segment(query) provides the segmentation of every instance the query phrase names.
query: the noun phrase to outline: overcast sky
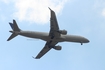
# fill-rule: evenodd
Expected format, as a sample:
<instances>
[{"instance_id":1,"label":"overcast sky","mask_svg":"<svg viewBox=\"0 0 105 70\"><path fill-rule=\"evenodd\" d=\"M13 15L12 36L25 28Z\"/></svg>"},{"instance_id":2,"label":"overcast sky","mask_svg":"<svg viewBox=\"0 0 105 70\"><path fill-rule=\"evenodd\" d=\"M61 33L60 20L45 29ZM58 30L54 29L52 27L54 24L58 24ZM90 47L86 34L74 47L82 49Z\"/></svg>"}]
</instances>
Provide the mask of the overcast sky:
<instances>
[{"instance_id":1,"label":"overcast sky","mask_svg":"<svg viewBox=\"0 0 105 70\"><path fill-rule=\"evenodd\" d=\"M0 0L0 33L1 31L0 38L0 70L105 70L105 0ZM41 50L44 46L46 42L41 40L26 38L27 37L18 36L10 41L7 41L8 37L12 34L7 31L11 30L11 28L8 23L13 21L14 18L16 20L18 25L21 30L27 30L38 31L49 32L50 26L50 11L48 7L55 11L60 29L64 29L68 31L68 34L76 35L80 35L89 39L91 43L83 44L81 47L81 44L77 43L65 42L56 44L62 46L62 50L61 51L57 51L53 49L52 49L45 55L40 59L33 59L32 56L36 56Z\"/></svg>"}]
</instances>

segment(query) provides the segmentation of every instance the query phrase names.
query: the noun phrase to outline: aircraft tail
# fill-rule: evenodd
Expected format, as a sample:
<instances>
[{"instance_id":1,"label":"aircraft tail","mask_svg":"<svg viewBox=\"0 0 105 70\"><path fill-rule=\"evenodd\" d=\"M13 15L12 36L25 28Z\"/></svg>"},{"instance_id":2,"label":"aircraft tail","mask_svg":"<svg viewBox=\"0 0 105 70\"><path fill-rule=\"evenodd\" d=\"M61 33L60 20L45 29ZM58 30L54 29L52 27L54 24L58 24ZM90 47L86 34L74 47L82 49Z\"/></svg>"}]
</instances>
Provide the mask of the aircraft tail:
<instances>
[{"instance_id":1,"label":"aircraft tail","mask_svg":"<svg viewBox=\"0 0 105 70\"><path fill-rule=\"evenodd\" d=\"M21 30L19 28L15 20L13 20L13 23L9 23L13 31L8 31L12 33L11 36L6 40L8 41L12 39L18 35Z\"/></svg>"}]
</instances>

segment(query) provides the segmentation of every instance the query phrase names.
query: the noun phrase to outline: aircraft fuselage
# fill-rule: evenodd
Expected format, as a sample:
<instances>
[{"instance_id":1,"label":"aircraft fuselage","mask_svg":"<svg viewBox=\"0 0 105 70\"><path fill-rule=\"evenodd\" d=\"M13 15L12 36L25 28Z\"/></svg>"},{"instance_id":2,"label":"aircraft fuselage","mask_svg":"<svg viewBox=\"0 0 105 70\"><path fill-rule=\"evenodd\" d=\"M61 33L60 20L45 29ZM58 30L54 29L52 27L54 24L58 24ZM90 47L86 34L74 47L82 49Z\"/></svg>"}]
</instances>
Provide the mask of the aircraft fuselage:
<instances>
[{"instance_id":1,"label":"aircraft fuselage","mask_svg":"<svg viewBox=\"0 0 105 70\"><path fill-rule=\"evenodd\" d=\"M66 41L69 42L74 42L81 43L85 43L89 42L89 40L81 36L73 35L64 35L60 34L62 35L58 38L54 37L53 41L62 42ZM23 36L32 38L41 39L45 41L47 41L51 40L50 35L49 37L49 33L43 32L29 31L21 31L17 34L20 35L22 35Z\"/></svg>"}]
</instances>

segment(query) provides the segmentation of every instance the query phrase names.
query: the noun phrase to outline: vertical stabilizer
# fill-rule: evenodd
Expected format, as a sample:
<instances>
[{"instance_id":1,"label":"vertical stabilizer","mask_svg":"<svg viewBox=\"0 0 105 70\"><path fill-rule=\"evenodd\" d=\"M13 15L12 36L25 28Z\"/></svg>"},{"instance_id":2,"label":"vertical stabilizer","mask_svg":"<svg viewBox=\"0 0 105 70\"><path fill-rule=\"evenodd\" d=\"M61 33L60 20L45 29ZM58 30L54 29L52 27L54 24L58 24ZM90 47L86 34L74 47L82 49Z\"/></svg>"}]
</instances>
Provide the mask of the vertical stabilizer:
<instances>
[{"instance_id":1,"label":"vertical stabilizer","mask_svg":"<svg viewBox=\"0 0 105 70\"><path fill-rule=\"evenodd\" d=\"M15 20L13 20L13 27L14 31L20 31L20 30Z\"/></svg>"}]
</instances>

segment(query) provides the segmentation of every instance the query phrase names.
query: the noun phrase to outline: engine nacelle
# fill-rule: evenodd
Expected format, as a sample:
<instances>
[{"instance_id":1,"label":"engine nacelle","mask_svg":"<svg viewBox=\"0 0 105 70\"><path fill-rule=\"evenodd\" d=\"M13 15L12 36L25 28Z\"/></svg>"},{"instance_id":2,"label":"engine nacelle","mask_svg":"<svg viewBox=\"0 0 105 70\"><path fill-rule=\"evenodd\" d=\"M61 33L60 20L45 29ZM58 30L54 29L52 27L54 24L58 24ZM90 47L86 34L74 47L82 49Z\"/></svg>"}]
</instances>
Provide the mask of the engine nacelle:
<instances>
[{"instance_id":1,"label":"engine nacelle","mask_svg":"<svg viewBox=\"0 0 105 70\"><path fill-rule=\"evenodd\" d=\"M58 45L59 46L54 46L53 49L57 50L61 50L62 48L62 47Z\"/></svg>"},{"instance_id":2,"label":"engine nacelle","mask_svg":"<svg viewBox=\"0 0 105 70\"><path fill-rule=\"evenodd\" d=\"M65 30L59 30L59 31L61 34L66 35L67 33L67 31Z\"/></svg>"}]
</instances>

